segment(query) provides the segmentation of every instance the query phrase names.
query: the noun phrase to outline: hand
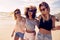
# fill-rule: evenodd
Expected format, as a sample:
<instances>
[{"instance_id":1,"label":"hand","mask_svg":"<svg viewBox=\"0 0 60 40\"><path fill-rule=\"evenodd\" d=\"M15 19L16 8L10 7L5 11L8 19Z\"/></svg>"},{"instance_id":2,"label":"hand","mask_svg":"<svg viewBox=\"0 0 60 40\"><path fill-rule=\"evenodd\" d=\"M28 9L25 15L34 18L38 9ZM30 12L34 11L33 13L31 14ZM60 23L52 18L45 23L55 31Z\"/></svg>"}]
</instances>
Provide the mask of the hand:
<instances>
[{"instance_id":1,"label":"hand","mask_svg":"<svg viewBox=\"0 0 60 40\"><path fill-rule=\"evenodd\" d=\"M15 35L13 34L10 36L13 37Z\"/></svg>"}]
</instances>

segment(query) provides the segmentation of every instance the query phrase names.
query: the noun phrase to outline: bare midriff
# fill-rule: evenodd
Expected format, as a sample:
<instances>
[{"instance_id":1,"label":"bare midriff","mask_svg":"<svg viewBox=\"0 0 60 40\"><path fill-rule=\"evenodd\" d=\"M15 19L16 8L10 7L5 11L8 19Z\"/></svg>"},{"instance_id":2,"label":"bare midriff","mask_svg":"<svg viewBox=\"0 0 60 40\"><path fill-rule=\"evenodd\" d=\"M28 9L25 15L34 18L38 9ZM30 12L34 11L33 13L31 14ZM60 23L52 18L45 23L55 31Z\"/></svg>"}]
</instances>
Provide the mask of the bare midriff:
<instances>
[{"instance_id":1,"label":"bare midriff","mask_svg":"<svg viewBox=\"0 0 60 40\"><path fill-rule=\"evenodd\" d=\"M51 31L45 30L47 29L40 28L39 31L40 33L45 34L51 34Z\"/></svg>"}]
</instances>

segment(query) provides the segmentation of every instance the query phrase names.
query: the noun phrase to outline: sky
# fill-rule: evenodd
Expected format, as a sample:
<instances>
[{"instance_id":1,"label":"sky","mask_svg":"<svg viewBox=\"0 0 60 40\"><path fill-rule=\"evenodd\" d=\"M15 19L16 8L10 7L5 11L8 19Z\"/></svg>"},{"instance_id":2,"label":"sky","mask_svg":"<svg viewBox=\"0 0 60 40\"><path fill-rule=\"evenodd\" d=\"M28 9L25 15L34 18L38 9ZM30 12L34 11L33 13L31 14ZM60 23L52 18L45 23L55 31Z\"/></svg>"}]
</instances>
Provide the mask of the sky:
<instances>
[{"instance_id":1,"label":"sky","mask_svg":"<svg viewBox=\"0 0 60 40\"><path fill-rule=\"evenodd\" d=\"M17 8L19 8L20 9L22 14L24 13L24 8L31 5L36 6L38 9L39 4L44 1L48 3L50 7L51 11L51 14L56 14L60 12L60 7L59 3L60 5L60 0L0 0L0 12L12 12ZM38 11L38 13L39 13L39 12Z\"/></svg>"}]
</instances>

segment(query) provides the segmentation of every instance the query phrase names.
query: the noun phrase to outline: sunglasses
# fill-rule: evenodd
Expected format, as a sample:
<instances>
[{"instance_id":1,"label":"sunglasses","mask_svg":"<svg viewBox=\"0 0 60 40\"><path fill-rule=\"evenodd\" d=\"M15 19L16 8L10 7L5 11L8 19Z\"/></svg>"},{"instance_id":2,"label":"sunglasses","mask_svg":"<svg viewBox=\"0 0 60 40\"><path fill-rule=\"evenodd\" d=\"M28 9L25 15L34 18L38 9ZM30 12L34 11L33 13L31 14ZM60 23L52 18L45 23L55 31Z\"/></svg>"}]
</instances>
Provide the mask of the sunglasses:
<instances>
[{"instance_id":1,"label":"sunglasses","mask_svg":"<svg viewBox=\"0 0 60 40\"><path fill-rule=\"evenodd\" d=\"M31 9L27 10L30 12L33 12L33 10Z\"/></svg>"},{"instance_id":2,"label":"sunglasses","mask_svg":"<svg viewBox=\"0 0 60 40\"><path fill-rule=\"evenodd\" d=\"M40 11L45 11L46 8L42 8L44 9L40 9Z\"/></svg>"},{"instance_id":3,"label":"sunglasses","mask_svg":"<svg viewBox=\"0 0 60 40\"><path fill-rule=\"evenodd\" d=\"M19 14L21 13L18 11L14 13Z\"/></svg>"}]
</instances>

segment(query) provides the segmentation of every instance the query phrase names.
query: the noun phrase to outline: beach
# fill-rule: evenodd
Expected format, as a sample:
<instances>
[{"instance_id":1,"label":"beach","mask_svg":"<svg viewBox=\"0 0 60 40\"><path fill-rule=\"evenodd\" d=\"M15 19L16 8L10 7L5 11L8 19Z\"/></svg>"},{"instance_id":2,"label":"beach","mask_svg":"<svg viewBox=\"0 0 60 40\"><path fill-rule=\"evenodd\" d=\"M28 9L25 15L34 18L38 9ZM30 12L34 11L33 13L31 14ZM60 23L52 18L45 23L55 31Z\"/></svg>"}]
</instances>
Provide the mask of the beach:
<instances>
[{"instance_id":1,"label":"beach","mask_svg":"<svg viewBox=\"0 0 60 40\"><path fill-rule=\"evenodd\" d=\"M14 26L15 22L13 18L11 17L13 16L8 16L6 17L0 16L0 40L13 40L13 36L12 38L11 36ZM55 40L60 40L60 30L55 30L51 31L52 33L52 39ZM37 33L38 31L38 29L36 28ZM57 26L57 23L56 24ZM59 23L58 22L58 24L59 24Z\"/></svg>"}]
</instances>

